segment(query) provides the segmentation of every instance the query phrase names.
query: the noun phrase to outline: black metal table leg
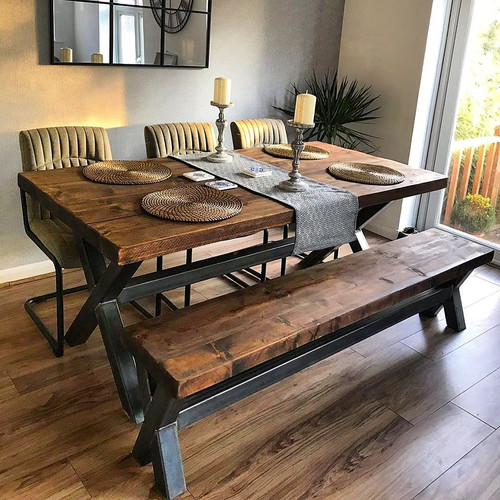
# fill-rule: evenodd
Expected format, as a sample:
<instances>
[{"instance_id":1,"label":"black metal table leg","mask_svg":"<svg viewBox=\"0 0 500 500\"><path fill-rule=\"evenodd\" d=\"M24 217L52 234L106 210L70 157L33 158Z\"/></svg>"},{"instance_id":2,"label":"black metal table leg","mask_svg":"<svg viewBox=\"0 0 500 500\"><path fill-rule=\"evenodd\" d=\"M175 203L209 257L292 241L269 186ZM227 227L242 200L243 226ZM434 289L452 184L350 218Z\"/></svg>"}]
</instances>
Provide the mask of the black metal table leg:
<instances>
[{"instance_id":1,"label":"black metal table leg","mask_svg":"<svg viewBox=\"0 0 500 500\"><path fill-rule=\"evenodd\" d=\"M79 236L75 235L75 241L77 242L77 246L79 250L80 258L86 279L90 290L96 285L106 270L106 263L102 254L94 247Z\"/></svg>"},{"instance_id":2,"label":"black metal table leg","mask_svg":"<svg viewBox=\"0 0 500 500\"><path fill-rule=\"evenodd\" d=\"M144 420L143 408L144 402L143 395L140 388L138 376L134 359L122 343L123 333L123 325L117 301L113 300L99 305L96 309L96 315L101 331L102 336L106 351L120 399L124 410L132 421L139 423Z\"/></svg>"},{"instance_id":3,"label":"black metal table leg","mask_svg":"<svg viewBox=\"0 0 500 500\"><path fill-rule=\"evenodd\" d=\"M95 309L100 303L117 298L120 293L137 270L142 262L120 266L114 263L110 263L106 270L96 285L85 303L68 330L65 337L67 342L70 346L75 346L84 343L89 337L97 326L97 320L95 314Z\"/></svg>"},{"instance_id":4,"label":"black metal table leg","mask_svg":"<svg viewBox=\"0 0 500 500\"><path fill-rule=\"evenodd\" d=\"M353 253L356 253L365 250L369 249L369 245L362 231L363 230L357 230L355 233L356 239L348 244L350 245L350 246Z\"/></svg>"}]
</instances>

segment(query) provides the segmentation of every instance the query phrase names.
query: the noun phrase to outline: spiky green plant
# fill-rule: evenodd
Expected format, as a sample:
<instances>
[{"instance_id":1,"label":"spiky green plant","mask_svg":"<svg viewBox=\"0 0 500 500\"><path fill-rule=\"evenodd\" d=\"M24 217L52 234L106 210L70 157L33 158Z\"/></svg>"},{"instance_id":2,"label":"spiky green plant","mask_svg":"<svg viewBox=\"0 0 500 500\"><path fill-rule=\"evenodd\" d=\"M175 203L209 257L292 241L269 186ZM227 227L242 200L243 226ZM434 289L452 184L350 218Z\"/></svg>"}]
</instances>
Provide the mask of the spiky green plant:
<instances>
[{"instance_id":1,"label":"spiky green plant","mask_svg":"<svg viewBox=\"0 0 500 500\"><path fill-rule=\"evenodd\" d=\"M312 76L305 80L305 88L301 89L295 82L287 91L291 97L285 107L273 106L273 108L282 112L287 116L294 117L295 96L306 91L317 97L315 117L315 127L305 134L305 140L315 139L351 149L363 148L373 151L377 149L372 140L376 138L376 136L354 129L348 125L364 122L370 122L380 117L374 114L381 108L373 103L380 97L372 95L371 86L360 85L357 80L350 81L345 77L339 80L337 73L331 79L328 71L321 80L314 71Z\"/></svg>"}]
</instances>

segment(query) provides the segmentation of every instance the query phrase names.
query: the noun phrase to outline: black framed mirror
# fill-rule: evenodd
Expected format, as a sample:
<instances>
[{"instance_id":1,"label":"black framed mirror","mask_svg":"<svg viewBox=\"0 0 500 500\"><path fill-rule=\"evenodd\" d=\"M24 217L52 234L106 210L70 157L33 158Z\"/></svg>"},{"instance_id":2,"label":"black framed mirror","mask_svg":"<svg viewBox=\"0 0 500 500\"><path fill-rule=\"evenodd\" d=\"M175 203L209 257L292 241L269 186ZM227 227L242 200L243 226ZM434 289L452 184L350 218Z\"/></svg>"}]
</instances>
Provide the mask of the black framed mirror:
<instances>
[{"instance_id":1,"label":"black framed mirror","mask_svg":"<svg viewBox=\"0 0 500 500\"><path fill-rule=\"evenodd\" d=\"M209 46L211 11L211 0L52 0L51 13L52 64L69 65L83 65L92 64L129 66L207 68L209 61Z\"/></svg>"}]
</instances>

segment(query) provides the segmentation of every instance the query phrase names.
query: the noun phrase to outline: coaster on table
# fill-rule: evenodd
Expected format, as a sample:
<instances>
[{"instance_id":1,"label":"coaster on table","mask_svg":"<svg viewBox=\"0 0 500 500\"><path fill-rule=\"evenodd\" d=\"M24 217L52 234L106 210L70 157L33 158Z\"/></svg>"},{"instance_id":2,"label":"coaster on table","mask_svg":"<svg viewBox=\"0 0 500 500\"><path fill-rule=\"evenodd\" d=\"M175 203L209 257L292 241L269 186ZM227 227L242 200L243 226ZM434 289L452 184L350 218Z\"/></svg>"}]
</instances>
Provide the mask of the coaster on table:
<instances>
[{"instance_id":1,"label":"coaster on table","mask_svg":"<svg viewBox=\"0 0 500 500\"><path fill-rule=\"evenodd\" d=\"M256 177L254 178L268 176L272 175L272 170L264 166L250 166L243 169L242 173L251 177Z\"/></svg>"},{"instance_id":2,"label":"coaster on table","mask_svg":"<svg viewBox=\"0 0 500 500\"><path fill-rule=\"evenodd\" d=\"M121 161L106 161L96 162L83 168L83 175L90 180L101 183L111 184L132 185L149 184L163 181L171 177L172 173L168 167L159 163L144 161L125 160Z\"/></svg>"},{"instance_id":3,"label":"coaster on table","mask_svg":"<svg viewBox=\"0 0 500 500\"><path fill-rule=\"evenodd\" d=\"M222 191L232 189L234 189L238 187L238 185L229 181L225 180L217 180L213 181L207 182L204 184L210 188Z\"/></svg>"},{"instance_id":4,"label":"coaster on table","mask_svg":"<svg viewBox=\"0 0 500 500\"><path fill-rule=\"evenodd\" d=\"M165 219L186 222L210 222L228 219L238 214L242 209L242 203L240 199L228 193L200 185L189 185L151 193L143 198L141 204L144 210L152 215Z\"/></svg>"},{"instance_id":5,"label":"coaster on table","mask_svg":"<svg viewBox=\"0 0 500 500\"><path fill-rule=\"evenodd\" d=\"M207 181L210 180L215 179L215 176L206 172L202 171L195 171L193 172L188 172L181 174L185 177L195 182Z\"/></svg>"},{"instance_id":6,"label":"coaster on table","mask_svg":"<svg viewBox=\"0 0 500 500\"><path fill-rule=\"evenodd\" d=\"M304 149L300 156L300 160L314 160L325 159L329 157L329 152L322 148L312 145L306 144ZM264 148L265 152L273 156L285 158L293 159L293 152L292 148L290 144L277 144L273 145L265 145Z\"/></svg>"},{"instance_id":7,"label":"coaster on table","mask_svg":"<svg viewBox=\"0 0 500 500\"><path fill-rule=\"evenodd\" d=\"M391 185L400 183L405 180L405 175L397 170L381 165L377 165L352 162L338 162L329 166L327 170L331 175L339 179L358 183L380 185Z\"/></svg>"}]
</instances>

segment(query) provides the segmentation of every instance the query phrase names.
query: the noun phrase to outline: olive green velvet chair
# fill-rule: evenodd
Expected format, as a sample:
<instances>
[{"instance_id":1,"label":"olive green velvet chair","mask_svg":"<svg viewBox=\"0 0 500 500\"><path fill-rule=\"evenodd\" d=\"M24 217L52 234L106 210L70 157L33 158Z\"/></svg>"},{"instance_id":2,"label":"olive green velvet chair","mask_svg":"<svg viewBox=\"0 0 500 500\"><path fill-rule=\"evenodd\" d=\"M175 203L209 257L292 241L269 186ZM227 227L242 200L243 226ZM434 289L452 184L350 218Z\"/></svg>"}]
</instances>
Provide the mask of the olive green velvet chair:
<instances>
[{"instance_id":1,"label":"olive green velvet chair","mask_svg":"<svg viewBox=\"0 0 500 500\"><path fill-rule=\"evenodd\" d=\"M283 144L288 143L287 133L284 122L278 119L248 119L246 120L234 121L230 125L234 149L242 149L256 147L261 147L267 144Z\"/></svg>"},{"instance_id":2,"label":"olive green velvet chair","mask_svg":"<svg viewBox=\"0 0 500 500\"><path fill-rule=\"evenodd\" d=\"M210 123L196 122L179 122L151 125L145 126L144 134L147 158L163 158L173 154L186 154L200 152L210 152L215 150L216 142L214 128ZM163 294L156 297L156 315L161 314L161 301L166 302L170 308L175 307ZM188 284L185 289L184 305L187 307L190 303L190 298L191 288ZM192 248L186 251L186 263L192 263ZM162 270L163 266L163 257L157 257L157 270Z\"/></svg>"},{"instance_id":3,"label":"olive green velvet chair","mask_svg":"<svg viewBox=\"0 0 500 500\"><path fill-rule=\"evenodd\" d=\"M62 269L70 269L82 267L76 242L70 228L51 214L36 201L22 192L23 215L25 228L28 235L49 258L55 266L56 292L28 299L25 304L25 308L49 342L56 356L62 356L64 351L64 310L63 295L87 289L86 285L64 290L63 283ZM64 127L44 128L21 131L19 137L23 171L53 170L78 166L84 166L100 161L113 159L106 130L101 127ZM57 316L56 339L51 333L34 310L32 305L56 297Z\"/></svg>"},{"instance_id":4,"label":"olive green velvet chair","mask_svg":"<svg viewBox=\"0 0 500 500\"><path fill-rule=\"evenodd\" d=\"M182 123L170 123L146 126L144 130L146 150L148 158L159 158L166 157L173 154L186 154L198 152L209 152L215 150L216 142L214 130L213 126L209 123L184 122Z\"/></svg>"}]
</instances>

